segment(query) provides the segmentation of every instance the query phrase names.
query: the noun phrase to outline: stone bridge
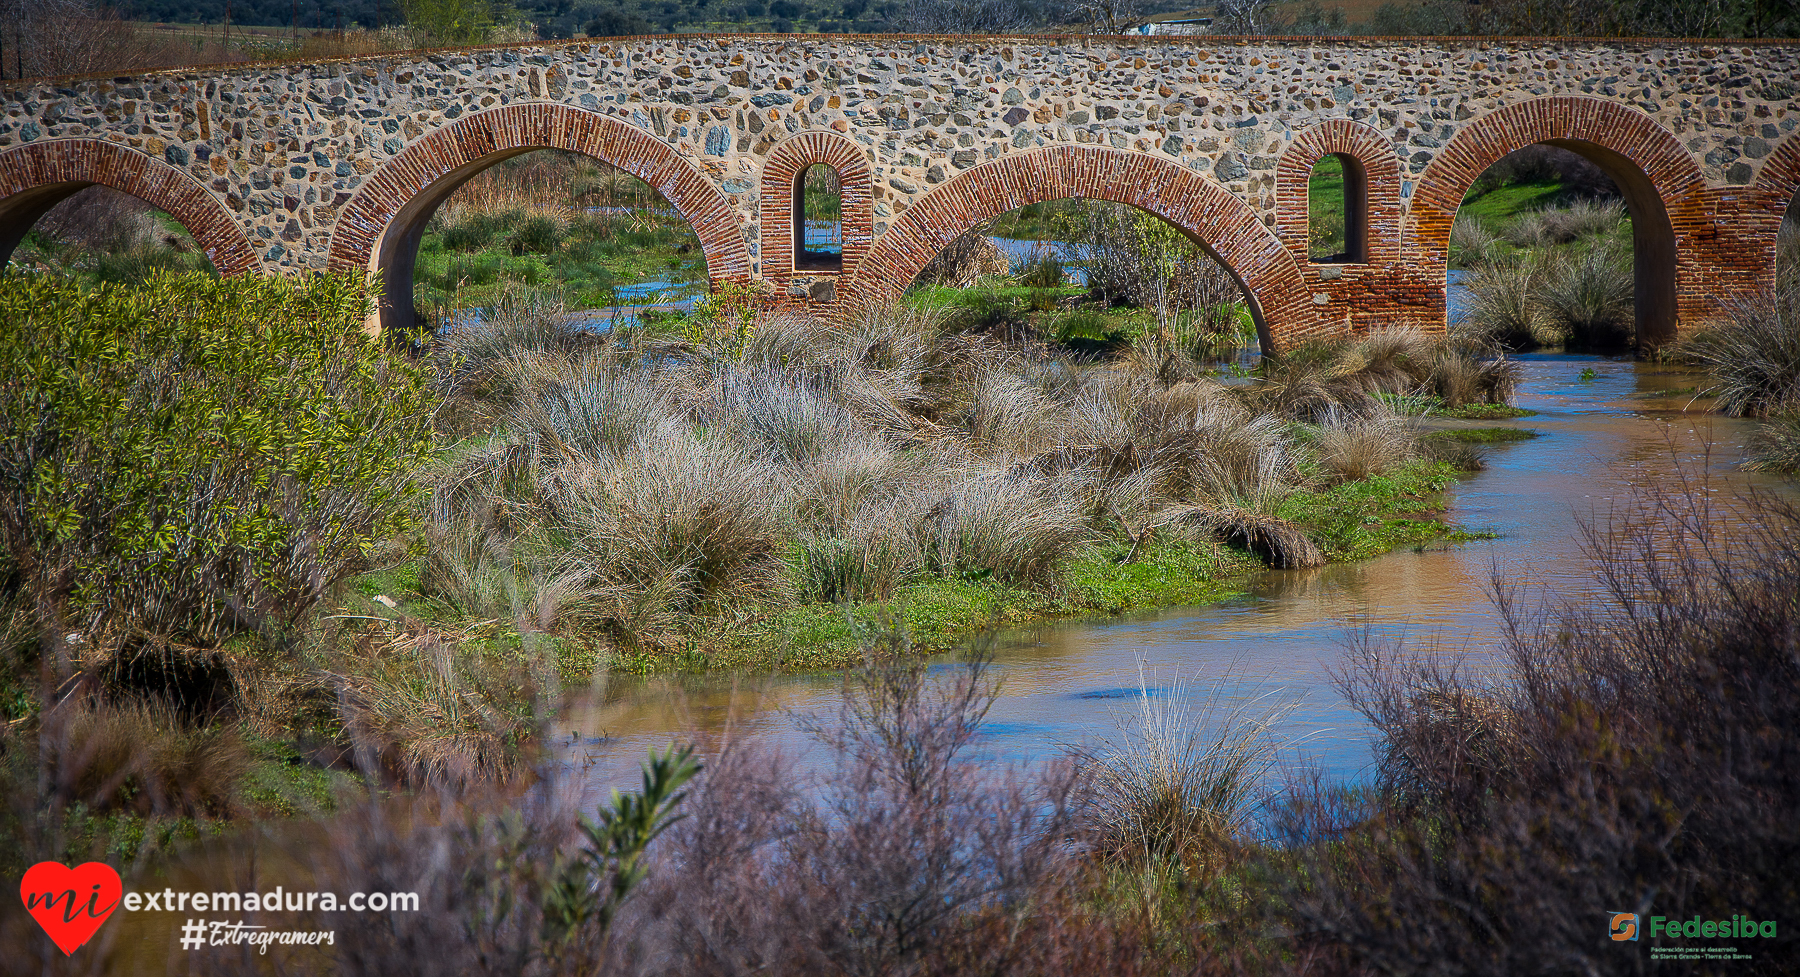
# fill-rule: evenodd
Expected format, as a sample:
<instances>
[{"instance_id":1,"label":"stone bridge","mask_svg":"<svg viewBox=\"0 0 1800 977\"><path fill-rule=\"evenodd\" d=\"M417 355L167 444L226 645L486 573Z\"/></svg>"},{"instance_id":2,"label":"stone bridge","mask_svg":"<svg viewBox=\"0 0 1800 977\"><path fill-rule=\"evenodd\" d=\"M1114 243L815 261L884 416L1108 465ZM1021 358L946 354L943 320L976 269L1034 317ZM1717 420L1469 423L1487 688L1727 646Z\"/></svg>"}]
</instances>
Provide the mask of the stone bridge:
<instances>
[{"instance_id":1,"label":"stone bridge","mask_svg":"<svg viewBox=\"0 0 1800 977\"><path fill-rule=\"evenodd\" d=\"M677 35L394 54L312 63L236 65L136 75L0 82L0 261L47 208L83 187L100 183L141 197L183 222L223 273L366 269L384 274L383 325L410 324L413 265L422 230L436 207L469 177L507 157L549 146L584 153L630 171L657 188L697 230L712 282L762 280L789 304L831 307L895 297L942 246L980 220L1031 202L1076 197L1122 202L1163 217L1208 249L1242 284L1266 343L1396 321L1443 329L1448 238L1458 204L1481 171L1508 152L1538 142L1569 148L1598 164L1620 185L1633 218L1639 339L1653 345L1706 321L1723 302L1772 285L1778 224L1800 184L1800 46L1782 43L1483 39L1312 39ZM834 267L797 266L796 179L812 163L835 166L842 182L843 256ZM1308 173L1329 153L1345 160L1349 263L1320 264L1307 257Z\"/></svg>"}]
</instances>

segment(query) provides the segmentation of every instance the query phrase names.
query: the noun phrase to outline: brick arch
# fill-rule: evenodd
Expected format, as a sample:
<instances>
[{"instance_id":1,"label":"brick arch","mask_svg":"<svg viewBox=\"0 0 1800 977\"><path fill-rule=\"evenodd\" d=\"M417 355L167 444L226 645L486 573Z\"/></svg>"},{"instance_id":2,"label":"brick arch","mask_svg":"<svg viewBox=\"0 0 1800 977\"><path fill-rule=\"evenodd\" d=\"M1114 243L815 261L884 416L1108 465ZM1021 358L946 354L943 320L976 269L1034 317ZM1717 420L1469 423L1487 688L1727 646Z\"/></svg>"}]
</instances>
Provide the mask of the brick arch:
<instances>
[{"instance_id":1,"label":"brick arch","mask_svg":"<svg viewBox=\"0 0 1800 977\"><path fill-rule=\"evenodd\" d=\"M774 148L763 165L760 180L761 272L779 296L783 295L796 272L795 263L802 206L797 183L805 170L816 163L831 166L839 176L843 252L840 270L801 269L808 274L852 275L873 240L872 193L872 167L866 152L850 139L831 131L807 131L785 140Z\"/></svg>"},{"instance_id":2,"label":"brick arch","mask_svg":"<svg viewBox=\"0 0 1800 977\"><path fill-rule=\"evenodd\" d=\"M166 212L189 231L218 272L229 276L259 269L261 264L243 229L221 202L188 174L143 153L98 140L65 139L31 144L0 152L0 267L5 264L26 232L54 205L89 186L103 185L138 198Z\"/></svg>"},{"instance_id":3,"label":"brick arch","mask_svg":"<svg viewBox=\"0 0 1800 977\"><path fill-rule=\"evenodd\" d=\"M1671 133L1647 114L1615 103L1589 97L1557 96L1520 101L1472 120L1458 132L1421 175L1411 200L1406 247L1439 282L1447 261L1449 234L1465 192L1487 168L1512 151L1540 142L1576 152L1602 168L1621 189L1633 219L1638 341L1654 346L1675 338L1681 319L1697 317L1703 297L1683 295L1680 279L1697 277L1693 261L1682 258L1683 245L1677 233L1688 233L1703 222L1704 177L1697 163Z\"/></svg>"},{"instance_id":4,"label":"brick arch","mask_svg":"<svg viewBox=\"0 0 1800 977\"><path fill-rule=\"evenodd\" d=\"M1800 131L1785 138L1763 163L1743 218L1745 222L1760 225L1761 234L1756 236L1756 241L1768 254L1769 276L1761 283L1764 288L1772 286L1775 267L1775 242L1780 226L1790 207L1795 206L1800 195Z\"/></svg>"},{"instance_id":5,"label":"brick arch","mask_svg":"<svg viewBox=\"0 0 1800 977\"><path fill-rule=\"evenodd\" d=\"M1359 168L1360 195L1352 193L1351 173L1346 173L1346 233L1351 235L1353 223L1360 232L1361 264L1382 265L1398 259L1403 216L1399 198L1401 163L1390 139L1366 124L1335 118L1301 129L1276 163L1276 232L1301 266L1309 263L1309 185L1312 169L1327 155L1341 155L1355 161ZM1354 255L1357 242L1347 240Z\"/></svg>"},{"instance_id":6,"label":"brick arch","mask_svg":"<svg viewBox=\"0 0 1800 977\"><path fill-rule=\"evenodd\" d=\"M526 103L472 113L427 134L377 169L343 208L333 229L329 263L332 268L361 268L384 273L378 316L382 328L413 326L412 278L419 240L432 214L458 187L483 170L512 156L547 148L579 152L629 172L657 190L697 232L711 281L747 281L751 265L741 223L728 198L697 168L651 134L595 112L552 103Z\"/></svg>"},{"instance_id":7,"label":"brick arch","mask_svg":"<svg viewBox=\"0 0 1800 977\"><path fill-rule=\"evenodd\" d=\"M1010 155L971 168L917 200L871 248L844 292L855 302L888 302L899 296L931 259L955 238L979 222L1032 203L1068 198L1102 199L1134 206L1167 220L1219 260L1243 288L1265 345L1305 336L1322 328L1305 295L1303 279L1292 255L1250 207L1223 188L1166 159L1142 153L1087 146L1058 146Z\"/></svg>"}]
</instances>

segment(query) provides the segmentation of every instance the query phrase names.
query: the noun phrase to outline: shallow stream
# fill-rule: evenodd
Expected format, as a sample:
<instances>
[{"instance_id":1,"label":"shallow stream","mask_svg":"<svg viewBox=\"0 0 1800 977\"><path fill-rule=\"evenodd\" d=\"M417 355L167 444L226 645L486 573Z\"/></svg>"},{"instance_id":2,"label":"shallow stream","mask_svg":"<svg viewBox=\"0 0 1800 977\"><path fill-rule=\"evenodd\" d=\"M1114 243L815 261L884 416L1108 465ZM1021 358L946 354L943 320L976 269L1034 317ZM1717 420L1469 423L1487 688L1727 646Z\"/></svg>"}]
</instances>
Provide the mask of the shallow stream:
<instances>
[{"instance_id":1,"label":"shallow stream","mask_svg":"<svg viewBox=\"0 0 1800 977\"><path fill-rule=\"evenodd\" d=\"M1489 467L1451 489L1446 520L1498 535L1494 540L1396 552L1372 560L1305 571L1270 571L1242 580L1243 594L1220 604L1089 621L1055 623L1001 635L994 649L1003 688L984 728L983 757L1025 762L1055 756L1064 746L1114 734L1122 715L1138 706L1141 685L1171 706L1197 706L1217 691L1229 702L1260 696L1294 706L1277 733L1334 779L1366 778L1372 761L1370 729L1332 686L1332 673L1344 663L1349 634L1366 627L1379 638L1469 651L1478 667L1500 633L1489 591L1496 574L1530 593L1576 600L1598 589L1581 547L1581 523L1600 522L1637 491L1705 473L1720 477L1713 487L1764 480L1735 471L1753 423L1711 415L1691 391L1705 379L1691 370L1594 356L1544 354L1521 357L1524 378L1516 403L1539 414L1511 421L1430 421L1438 426L1513 426L1540 432L1540 438L1487 448ZM646 749L695 730L756 735L804 756L810 742L798 723L805 714L833 714L841 697L841 676L704 677L616 680L608 690L569 702L555 725L559 743L569 761L590 764L599 784L629 785Z\"/></svg>"}]
</instances>

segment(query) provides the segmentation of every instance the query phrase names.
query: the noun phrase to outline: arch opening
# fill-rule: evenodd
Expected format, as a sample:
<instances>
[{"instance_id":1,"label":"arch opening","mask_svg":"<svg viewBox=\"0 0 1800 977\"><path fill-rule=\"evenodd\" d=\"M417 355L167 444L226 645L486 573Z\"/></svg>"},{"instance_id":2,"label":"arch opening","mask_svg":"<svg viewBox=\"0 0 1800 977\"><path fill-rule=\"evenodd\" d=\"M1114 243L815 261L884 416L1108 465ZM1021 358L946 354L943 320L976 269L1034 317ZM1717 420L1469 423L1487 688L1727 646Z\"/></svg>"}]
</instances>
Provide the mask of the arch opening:
<instances>
[{"instance_id":1,"label":"arch opening","mask_svg":"<svg viewBox=\"0 0 1800 977\"><path fill-rule=\"evenodd\" d=\"M796 178L793 194L794 267L796 271L841 272L843 268L843 230L842 181L836 168L822 162L805 167Z\"/></svg>"},{"instance_id":2,"label":"arch opening","mask_svg":"<svg viewBox=\"0 0 1800 977\"><path fill-rule=\"evenodd\" d=\"M1034 203L1070 198L1125 204L1164 219L1228 272L1241 288L1262 349L1269 353L1279 341L1302 338L1326 328L1311 303L1296 258L1254 210L1227 190L1172 162L1144 154L1091 146L1063 146L1007 155L969 169L913 201L860 261L845 291L852 305L896 300L931 259L963 233L1007 212Z\"/></svg>"},{"instance_id":3,"label":"arch opening","mask_svg":"<svg viewBox=\"0 0 1800 977\"><path fill-rule=\"evenodd\" d=\"M1677 337L1676 239L1662 196L1648 175L1623 154L1585 139L1547 139L1516 149L1487 167L1465 189L1449 235L1448 276L1451 324L1485 333L1513 348L1553 347L1604 352L1657 347Z\"/></svg>"},{"instance_id":4,"label":"arch opening","mask_svg":"<svg viewBox=\"0 0 1800 977\"><path fill-rule=\"evenodd\" d=\"M1250 295L1239 278L1190 233L1150 210L1111 201L1072 197L1031 203L979 223L941 248L911 281L904 300L943 308L965 328L1036 334L1076 354L1097 355L1134 350L1142 354L1183 358L1182 370L1204 370L1260 352L1261 343Z\"/></svg>"},{"instance_id":5,"label":"arch opening","mask_svg":"<svg viewBox=\"0 0 1800 977\"><path fill-rule=\"evenodd\" d=\"M382 329L437 330L484 316L485 310L508 301L550 301L576 314L570 322L602 327L643 308L681 306L706 293L709 271L702 244L692 225L653 186L605 161L575 151L540 147L520 147L492 153L452 170L403 205L378 243L371 266L382 274L379 316Z\"/></svg>"},{"instance_id":6,"label":"arch opening","mask_svg":"<svg viewBox=\"0 0 1800 977\"><path fill-rule=\"evenodd\" d=\"M730 199L699 168L649 133L595 112L558 104L530 103L499 107L469 114L424 136L378 168L341 209L331 234L330 267L364 269L381 277L381 290L371 327L416 332L419 322L412 295L420 245L437 210L465 184L493 166L538 150L561 150L615 168L655 190L663 202L660 216L681 221L695 234L707 281L747 281L751 271L749 248ZM632 272L632 284L651 278L648 268ZM671 269L666 255L661 270L680 271L681 260Z\"/></svg>"},{"instance_id":7,"label":"arch opening","mask_svg":"<svg viewBox=\"0 0 1800 977\"><path fill-rule=\"evenodd\" d=\"M1308 252L1313 264L1359 264L1368 262L1368 177L1366 169L1358 159L1348 153L1330 153L1321 157L1314 165L1308 179Z\"/></svg>"},{"instance_id":8,"label":"arch opening","mask_svg":"<svg viewBox=\"0 0 1800 977\"><path fill-rule=\"evenodd\" d=\"M159 271L218 271L190 230L171 214L132 194L86 180L41 185L0 201L0 265L34 267L98 282L131 283Z\"/></svg>"}]
</instances>

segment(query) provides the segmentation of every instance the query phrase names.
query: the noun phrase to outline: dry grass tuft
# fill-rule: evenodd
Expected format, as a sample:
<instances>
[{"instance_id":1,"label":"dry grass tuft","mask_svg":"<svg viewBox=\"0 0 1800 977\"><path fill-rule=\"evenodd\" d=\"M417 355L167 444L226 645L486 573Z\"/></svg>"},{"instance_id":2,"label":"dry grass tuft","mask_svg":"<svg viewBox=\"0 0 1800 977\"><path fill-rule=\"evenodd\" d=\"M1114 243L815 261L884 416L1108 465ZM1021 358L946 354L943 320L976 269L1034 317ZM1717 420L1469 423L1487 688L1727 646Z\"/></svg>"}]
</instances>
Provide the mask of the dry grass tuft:
<instances>
[{"instance_id":1,"label":"dry grass tuft","mask_svg":"<svg viewBox=\"0 0 1800 977\"><path fill-rule=\"evenodd\" d=\"M1763 416L1800 410L1800 291L1770 294L1729 306L1722 319L1682 344L1685 352L1709 366L1717 382L1714 391L1719 397L1719 409L1734 416Z\"/></svg>"},{"instance_id":2,"label":"dry grass tuft","mask_svg":"<svg viewBox=\"0 0 1800 977\"><path fill-rule=\"evenodd\" d=\"M1388 472L1419 456L1418 438L1408 420L1383 410L1375 410L1358 415L1335 410L1324 419L1314 445L1316 461L1340 480L1353 480Z\"/></svg>"},{"instance_id":3,"label":"dry grass tuft","mask_svg":"<svg viewBox=\"0 0 1800 977\"><path fill-rule=\"evenodd\" d=\"M1151 689L1140 662L1140 685L1132 713L1113 717L1119 734L1073 751L1075 761L1085 774L1089 802L1082 810L1099 851L1106 857L1133 865L1183 857L1245 838L1250 832L1281 750L1273 731L1293 712L1294 703L1276 704L1269 693L1233 702L1230 677L1217 679L1196 703L1187 680L1178 679L1165 688Z\"/></svg>"},{"instance_id":4,"label":"dry grass tuft","mask_svg":"<svg viewBox=\"0 0 1800 977\"><path fill-rule=\"evenodd\" d=\"M142 701L111 703L91 699L66 702L43 718L40 733L48 790L59 806L77 803L96 813L121 811L144 815L224 817L236 812L239 781L250 766L249 754L230 726L191 721L166 704Z\"/></svg>"}]
</instances>

